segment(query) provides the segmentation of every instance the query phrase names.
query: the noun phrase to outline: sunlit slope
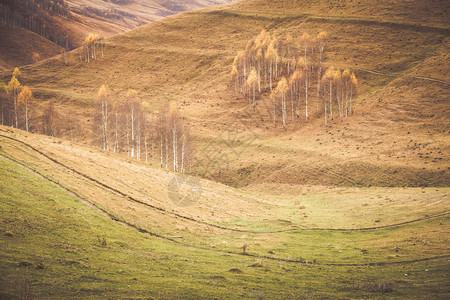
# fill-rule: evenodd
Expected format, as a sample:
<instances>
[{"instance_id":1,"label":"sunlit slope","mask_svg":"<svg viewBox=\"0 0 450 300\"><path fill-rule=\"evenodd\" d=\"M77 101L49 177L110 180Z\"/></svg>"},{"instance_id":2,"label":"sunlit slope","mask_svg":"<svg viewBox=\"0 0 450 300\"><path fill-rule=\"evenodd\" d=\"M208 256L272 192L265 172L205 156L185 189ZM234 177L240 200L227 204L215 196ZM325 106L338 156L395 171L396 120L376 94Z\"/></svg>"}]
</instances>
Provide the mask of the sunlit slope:
<instances>
[{"instance_id":1,"label":"sunlit slope","mask_svg":"<svg viewBox=\"0 0 450 300\"><path fill-rule=\"evenodd\" d=\"M200 158L207 143L211 141L219 146L223 141L219 136L239 119L245 126L247 136L258 136L238 157L232 157L229 164L218 162L213 170L205 170L202 160L197 164L196 173L235 186L245 185L254 182L274 182L298 184L378 185L385 186L447 186L450 181L449 168L449 129L448 33L447 21L435 6L419 11L409 11L402 14L402 7L408 3L370 2L358 14L348 4L339 8L340 14L320 2L319 8L301 13L303 6L295 2L283 2L282 9L275 3L241 1L228 6L186 13L164 19L107 41L105 57L88 65L80 63L77 51L72 52L69 67L62 66L60 60L56 59L23 70L25 81L34 87L36 94L46 99L54 97L59 100L59 108L63 111L75 107L82 112L84 124L90 124L96 92L101 84L108 83L122 100L128 89L137 90L149 113L156 113L163 104L174 100L190 122ZM322 121L314 119L307 124L299 124L285 132L272 126L262 105L257 105L259 113L248 113L245 99L236 99L229 88L231 63L237 52L245 48L247 42L264 28L273 33L290 33L297 38L305 31L313 35L323 30L329 33L327 63L356 71L360 84L355 114L343 122L334 120L327 133ZM89 143L91 126L85 126L83 136ZM216 148L227 154L234 153L230 149ZM430 20L426 25L415 22L423 19ZM376 16L368 23L366 16Z\"/></svg>"},{"instance_id":2,"label":"sunlit slope","mask_svg":"<svg viewBox=\"0 0 450 300\"><path fill-rule=\"evenodd\" d=\"M363 297L374 298L386 296L447 297L446 280L448 273L448 188L417 189L387 188L358 189L317 187L313 188L284 186L284 192L272 197L274 187L264 186L243 191L200 179L203 194L190 207L177 207L167 196L168 180L174 175L113 155L107 155L97 150L58 140L3 128L0 133L0 194L1 198L0 241L4 247L0 248L2 296L9 298L21 294L32 284L32 294L40 298L79 298L147 296L170 298L181 295L185 298L244 297L262 296L270 298L301 294L310 297Z\"/></svg>"},{"instance_id":3,"label":"sunlit slope","mask_svg":"<svg viewBox=\"0 0 450 300\"><path fill-rule=\"evenodd\" d=\"M248 244L248 252L258 257L263 257L272 252L270 256L275 259L314 260L329 264L346 263L382 263L388 261L400 261L429 258L445 254L447 240L443 236L447 229L447 217L449 205L448 188L430 189L403 189L399 188L353 189L306 188L302 193L288 192L291 188L283 188L287 192L273 195L277 188L267 189L263 186L245 191L239 190L204 180L197 180L195 188L201 191L187 206L178 203L170 194L182 195L191 193L187 190L175 190L171 182L176 176L170 173L125 160L116 155L106 155L97 150L81 147L39 136L30 137L3 131L0 140L5 155L35 171L46 178L69 190L106 213L112 218L126 222L159 236L171 239L182 238L182 242L198 247L238 253L243 245ZM334 250L327 251L330 241L335 241L337 246L347 254L341 257L333 256ZM412 237L427 241L419 249L403 237ZM360 256L361 249L370 250L371 256ZM397 246L405 250L400 256L394 252ZM377 236L378 243L372 243Z\"/></svg>"},{"instance_id":4,"label":"sunlit slope","mask_svg":"<svg viewBox=\"0 0 450 300\"><path fill-rule=\"evenodd\" d=\"M52 14L44 16L38 14L35 18L46 24L46 28L62 37L68 38L70 42L68 44L70 48L81 47L88 33L95 33L107 38L155 21L167 16L186 11L227 3L230 0L206 0L196 1L182 0L172 1L154 0L128 1L120 3L100 0L93 1L77 0L67 0L70 17L64 17ZM2 39L0 43L0 68L9 70L24 65L31 64L33 51L39 54L44 59L58 55L62 46L66 46L62 43L56 43L22 27L2 24L0 28L0 35Z\"/></svg>"}]
</instances>

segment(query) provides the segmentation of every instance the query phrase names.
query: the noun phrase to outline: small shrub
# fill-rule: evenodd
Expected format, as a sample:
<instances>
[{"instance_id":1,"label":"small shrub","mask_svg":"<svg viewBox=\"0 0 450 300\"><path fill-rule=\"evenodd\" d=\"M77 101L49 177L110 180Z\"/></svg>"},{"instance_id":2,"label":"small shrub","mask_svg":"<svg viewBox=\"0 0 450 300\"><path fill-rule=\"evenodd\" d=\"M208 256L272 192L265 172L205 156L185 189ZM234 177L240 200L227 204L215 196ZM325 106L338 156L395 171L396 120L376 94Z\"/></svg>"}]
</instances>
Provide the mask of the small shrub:
<instances>
[{"instance_id":1,"label":"small shrub","mask_svg":"<svg viewBox=\"0 0 450 300\"><path fill-rule=\"evenodd\" d=\"M12 237L14 237L14 233L11 231L6 231L5 234L5 236Z\"/></svg>"},{"instance_id":2,"label":"small shrub","mask_svg":"<svg viewBox=\"0 0 450 300\"><path fill-rule=\"evenodd\" d=\"M243 273L243 271L237 268L232 268L228 270L230 271L228 272L237 273Z\"/></svg>"},{"instance_id":3,"label":"small shrub","mask_svg":"<svg viewBox=\"0 0 450 300\"><path fill-rule=\"evenodd\" d=\"M392 282L382 281L376 281L378 282L369 283L361 285L360 289L364 290L365 291L383 293L389 293L394 291L394 286Z\"/></svg>"},{"instance_id":4,"label":"small shrub","mask_svg":"<svg viewBox=\"0 0 450 300\"><path fill-rule=\"evenodd\" d=\"M106 238L104 237L97 236L99 244L103 246L106 246L107 244Z\"/></svg>"}]
</instances>

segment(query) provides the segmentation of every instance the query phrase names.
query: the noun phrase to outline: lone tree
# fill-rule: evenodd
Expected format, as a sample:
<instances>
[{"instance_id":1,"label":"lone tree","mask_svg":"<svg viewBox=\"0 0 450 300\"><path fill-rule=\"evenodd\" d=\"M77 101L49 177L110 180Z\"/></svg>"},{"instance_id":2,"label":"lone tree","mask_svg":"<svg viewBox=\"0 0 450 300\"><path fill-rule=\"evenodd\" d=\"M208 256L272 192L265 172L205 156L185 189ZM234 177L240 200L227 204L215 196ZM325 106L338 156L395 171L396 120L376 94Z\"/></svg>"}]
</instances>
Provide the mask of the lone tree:
<instances>
[{"instance_id":1,"label":"lone tree","mask_svg":"<svg viewBox=\"0 0 450 300\"><path fill-rule=\"evenodd\" d=\"M33 52L32 57L33 62L36 63L40 60L40 56L37 52Z\"/></svg>"},{"instance_id":2,"label":"lone tree","mask_svg":"<svg viewBox=\"0 0 450 300\"><path fill-rule=\"evenodd\" d=\"M26 131L29 132L29 116L28 109L31 104L33 100L33 96L31 90L27 87L29 86L24 86L21 92L19 93L18 98L18 103L19 105L23 105L25 110L25 123Z\"/></svg>"},{"instance_id":3,"label":"lone tree","mask_svg":"<svg viewBox=\"0 0 450 300\"><path fill-rule=\"evenodd\" d=\"M59 114L56 112L53 101L50 100L45 110L44 109L43 122L43 128L44 134L51 136L57 136L59 133L60 126L59 121Z\"/></svg>"}]
</instances>

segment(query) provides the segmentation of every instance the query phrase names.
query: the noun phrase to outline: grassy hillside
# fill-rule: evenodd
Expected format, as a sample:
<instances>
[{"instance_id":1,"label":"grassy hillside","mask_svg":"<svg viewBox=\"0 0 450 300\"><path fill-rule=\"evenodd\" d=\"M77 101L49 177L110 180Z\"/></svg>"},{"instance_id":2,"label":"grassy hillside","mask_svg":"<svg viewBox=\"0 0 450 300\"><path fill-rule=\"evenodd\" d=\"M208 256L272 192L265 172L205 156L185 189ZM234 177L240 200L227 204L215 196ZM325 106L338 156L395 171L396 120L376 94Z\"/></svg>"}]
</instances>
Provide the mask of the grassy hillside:
<instances>
[{"instance_id":1,"label":"grassy hillside","mask_svg":"<svg viewBox=\"0 0 450 300\"><path fill-rule=\"evenodd\" d=\"M124 3L115 3L111 1L95 0L97 1L69 0L64 3L67 3L70 16L65 17L54 14L38 14L34 17L47 25L53 34L68 38L70 48L80 47L88 33L98 33L107 38L130 30L139 26L153 22L169 15L214 5L228 3L228 0L174 1L151 0L139 1L121 1ZM62 42L57 43L53 40L45 38L24 27L18 26L6 25L2 22L0 27L2 39L0 43L0 69L12 69L16 67L33 63L32 56L33 52L37 53L44 59L58 55L62 48L67 46ZM24 11L22 15L33 14L29 11ZM33 30L40 34L40 30Z\"/></svg>"},{"instance_id":2,"label":"grassy hillside","mask_svg":"<svg viewBox=\"0 0 450 300\"><path fill-rule=\"evenodd\" d=\"M8 72L17 66L33 63L33 53L35 52L39 54L42 59L46 59L59 54L62 48L46 39L30 31L20 28L14 28L10 25L0 24L0 36L2 36L0 43L0 69L5 72Z\"/></svg>"},{"instance_id":3,"label":"grassy hillside","mask_svg":"<svg viewBox=\"0 0 450 300\"><path fill-rule=\"evenodd\" d=\"M86 125L80 135L89 144L92 136L91 125L94 99L100 85L107 82L121 100L129 89L134 89L143 100L148 114L156 114L161 106L174 100L189 121L196 141L199 160L194 173L234 186L240 186L257 183L312 184L351 186L446 186L450 183L449 164L449 117L448 33L448 19L438 7L446 4L437 1L425 9L417 10L403 9L408 5L419 7L421 3L364 1L361 5L336 5L329 1L311 2L285 2L241 1L230 5L185 13L156 22L108 40L104 58L90 64L80 63L77 50L73 51L68 66L63 66L60 59L56 58L23 69L24 80L42 100L57 99L57 108L64 113L76 108L82 115L82 123ZM271 125L262 104L267 98L258 99L258 114L249 115L245 100L235 98L230 89L230 66L236 53L244 48L247 42L264 28L273 33L289 33L297 39L304 32L315 34L321 31L329 32L327 56L330 64L354 70L361 82L354 115L342 122L334 120L328 130L324 129L323 121L314 119L304 124L299 123L285 132ZM239 151L223 144L232 124L244 124ZM227 161L217 161L213 169L205 169L207 145L212 145L217 156L227 157ZM253 141L244 147L244 139Z\"/></svg>"},{"instance_id":4,"label":"grassy hillside","mask_svg":"<svg viewBox=\"0 0 450 300\"><path fill-rule=\"evenodd\" d=\"M345 188L285 186L284 192L273 196L273 187L264 185L252 189L238 190L204 180L199 181L203 191L201 197L192 206L180 208L167 198L167 188L172 174L90 148L2 127L0 133L1 203L0 232L1 251L0 285L3 298L19 297L31 290L32 295L39 298L151 297L156 298L246 298L250 297L279 298L355 297L372 298L384 297L447 298L448 256L448 188L407 189L397 188Z\"/></svg>"}]
</instances>

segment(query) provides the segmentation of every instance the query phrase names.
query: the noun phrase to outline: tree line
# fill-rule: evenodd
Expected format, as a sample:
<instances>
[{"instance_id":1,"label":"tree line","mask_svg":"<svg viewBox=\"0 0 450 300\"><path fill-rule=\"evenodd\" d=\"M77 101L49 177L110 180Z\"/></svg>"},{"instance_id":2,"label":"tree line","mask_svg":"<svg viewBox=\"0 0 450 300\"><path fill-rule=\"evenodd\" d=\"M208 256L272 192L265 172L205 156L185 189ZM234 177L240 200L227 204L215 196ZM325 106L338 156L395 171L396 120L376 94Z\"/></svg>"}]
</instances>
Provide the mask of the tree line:
<instances>
[{"instance_id":1,"label":"tree line","mask_svg":"<svg viewBox=\"0 0 450 300\"><path fill-rule=\"evenodd\" d=\"M191 168L193 160L193 144L188 126L174 103L164 106L156 117L150 117L144 113L143 104L134 91L128 91L124 101L119 100L106 85L102 85L98 91L93 130L94 136L93 142L105 151L110 151L116 153L124 153L130 158L144 161L151 164L159 163L160 167L177 172L184 173Z\"/></svg>"},{"instance_id":2,"label":"tree line","mask_svg":"<svg viewBox=\"0 0 450 300\"><path fill-rule=\"evenodd\" d=\"M258 36L248 42L245 50L238 53L233 62L231 73L234 91L237 96L247 100L251 111L255 107L257 98L265 95L270 96L270 100L266 107L269 119L273 120L274 124L281 123L285 130L289 123L295 124L298 118L308 122L313 114L319 117L323 114L325 125L337 115L341 121L353 113L352 101L357 95L358 82L354 73L347 69L342 71L332 66L325 68L327 35L324 31L315 36L304 33L300 38L294 39L290 34L277 36L262 30ZM338 111L333 116L333 109Z\"/></svg>"}]
</instances>

